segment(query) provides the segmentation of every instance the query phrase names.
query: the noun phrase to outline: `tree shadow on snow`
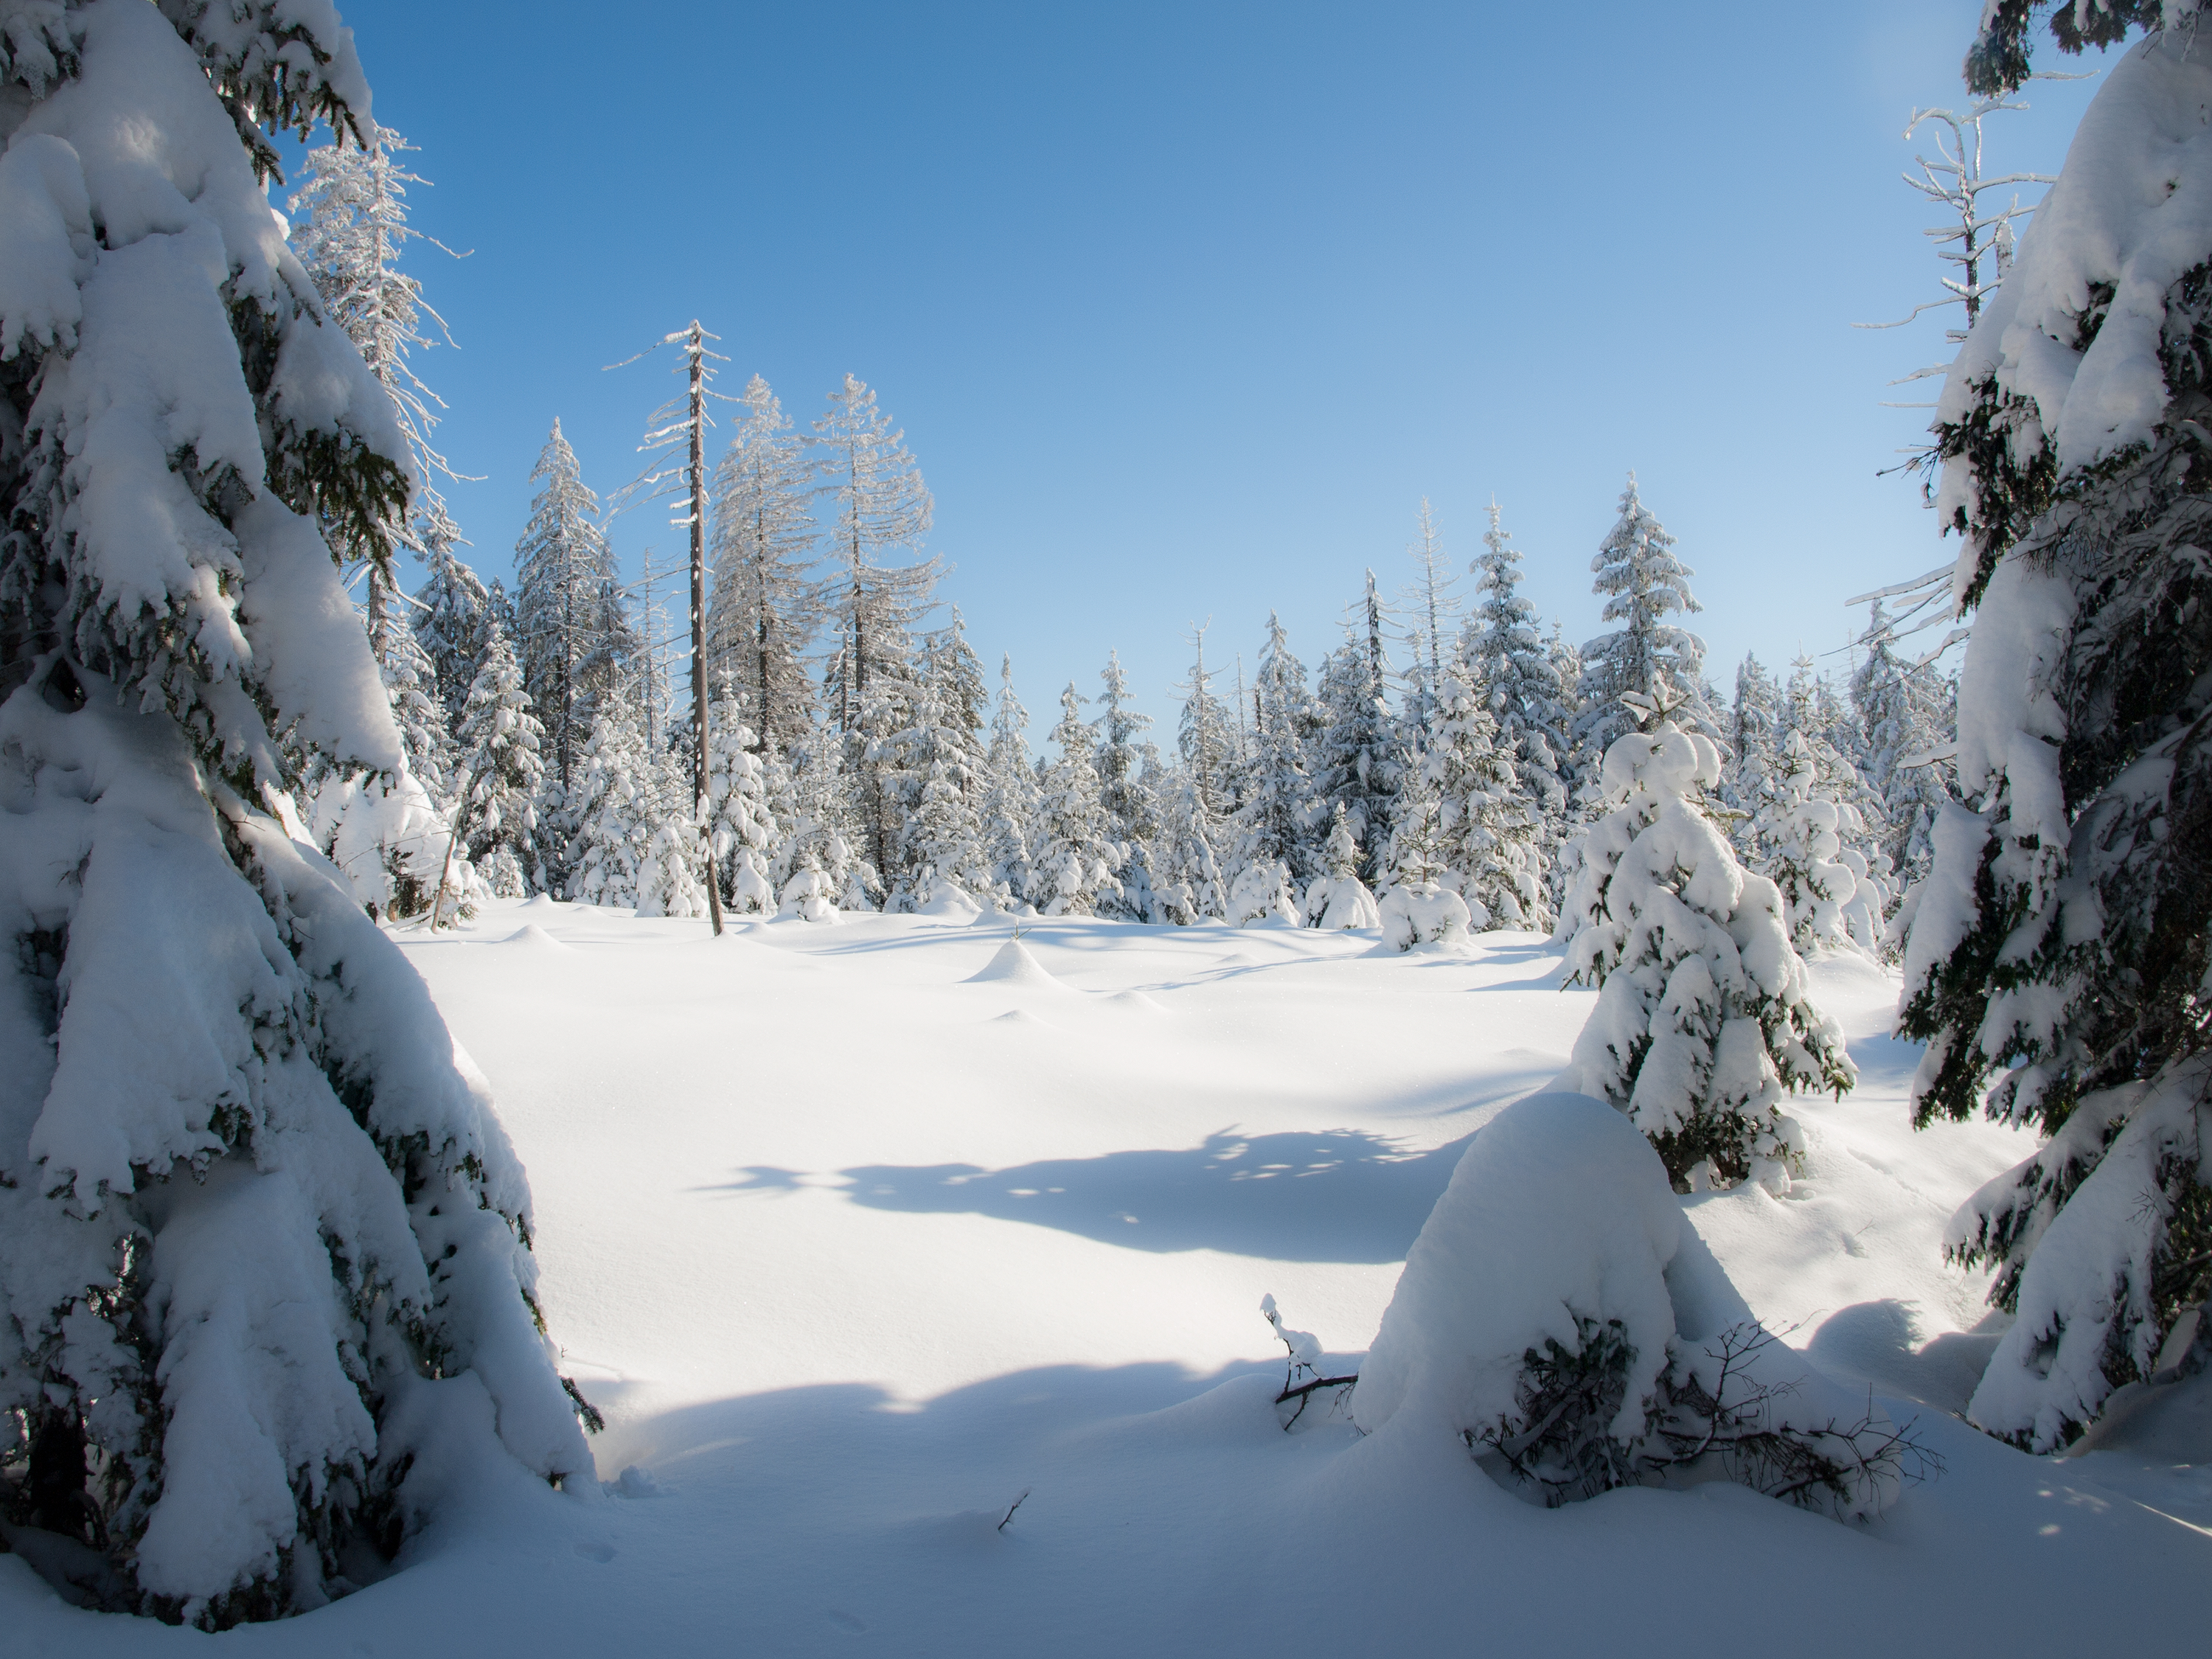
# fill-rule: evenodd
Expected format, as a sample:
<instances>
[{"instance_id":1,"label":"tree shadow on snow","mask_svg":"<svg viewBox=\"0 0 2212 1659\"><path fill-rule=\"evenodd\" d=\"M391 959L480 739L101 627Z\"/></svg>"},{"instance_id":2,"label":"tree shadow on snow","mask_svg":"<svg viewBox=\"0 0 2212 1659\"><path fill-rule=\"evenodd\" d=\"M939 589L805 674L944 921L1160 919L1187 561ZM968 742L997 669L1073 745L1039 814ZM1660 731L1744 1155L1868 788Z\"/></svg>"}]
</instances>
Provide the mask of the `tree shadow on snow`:
<instances>
[{"instance_id":1,"label":"tree shadow on snow","mask_svg":"<svg viewBox=\"0 0 2212 1659\"><path fill-rule=\"evenodd\" d=\"M1387 1264L1401 1261L1446 1184L1471 1134L1426 1152L1410 1151L1395 1139L1355 1129L1247 1135L1228 1128L1191 1148L1122 1151L1092 1158L1045 1160L992 1171L969 1164L859 1166L840 1171L847 1197L868 1207L910 1212L969 1213L1048 1226L1122 1247L1163 1252L1209 1249L1285 1261ZM802 1184L798 1172L752 1165L721 1190L787 1191Z\"/></svg>"}]
</instances>

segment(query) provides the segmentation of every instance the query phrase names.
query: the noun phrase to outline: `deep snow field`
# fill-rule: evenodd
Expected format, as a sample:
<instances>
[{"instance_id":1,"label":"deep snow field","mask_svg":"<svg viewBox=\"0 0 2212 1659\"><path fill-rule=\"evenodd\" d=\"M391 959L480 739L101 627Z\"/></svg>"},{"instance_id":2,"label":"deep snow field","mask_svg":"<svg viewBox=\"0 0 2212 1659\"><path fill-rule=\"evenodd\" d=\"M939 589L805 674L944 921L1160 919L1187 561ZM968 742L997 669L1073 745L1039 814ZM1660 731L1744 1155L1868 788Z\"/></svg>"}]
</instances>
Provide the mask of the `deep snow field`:
<instances>
[{"instance_id":1,"label":"deep snow field","mask_svg":"<svg viewBox=\"0 0 2212 1659\"><path fill-rule=\"evenodd\" d=\"M1354 1370L1416 1234L1469 1135L1560 1069L1593 995L1558 988L1559 956L1537 935L1491 933L1467 957L1378 955L1373 935L1040 922L951 917L856 917L836 927L656 921L544 900L497 904L453 935L398 931L467 1055L486 1073L533 1183L544 1310L574 1378L605 1413L599 1493L552 1492L510 1467L466 1474L393 1577L307 1617L211 1636L66 1608L15 1557L0 1558L0 1650L83 1656L228 1648L257 1655L1309 1655L1772 1651L1810 1655L2199 1651L2212 1622L2212 1466L2165 1427L2069 1460L2029 1458L1955 1420L1990 1345L1981 1278L1944 1267L1938 1243L1952 1208L2030 1144L1984 1124L1911 1132L1902 1100L1916 1051L1886 1036L1894 981L1860 963L1816 964L1816 996L1844 1023L1862 1085L1843 1101L1804 1100L1809 1172L1785 1200L1753 1188L1683 1200L1755 1311L1834 1377L1870 1388L1947 1465L1871 1527L1851 1528L1732 1486L1626 1492L1547 1513L1503 1492L1451 1442L1422 1453L1358 1435L1323 1397L1288 1435L1273 1402L1285 1365L1257 1305L1265 1292Z\"/></svg>"}]
</instances>

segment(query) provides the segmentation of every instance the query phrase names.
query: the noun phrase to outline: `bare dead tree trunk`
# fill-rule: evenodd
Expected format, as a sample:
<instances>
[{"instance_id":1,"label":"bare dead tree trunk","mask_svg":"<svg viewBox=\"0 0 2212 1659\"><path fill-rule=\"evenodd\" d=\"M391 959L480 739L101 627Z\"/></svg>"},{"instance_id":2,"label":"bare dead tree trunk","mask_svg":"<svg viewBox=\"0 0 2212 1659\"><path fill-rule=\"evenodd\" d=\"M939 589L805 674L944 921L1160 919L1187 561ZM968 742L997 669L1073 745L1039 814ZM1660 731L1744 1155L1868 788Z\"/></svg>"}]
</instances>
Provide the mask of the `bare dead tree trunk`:
<instances>
[{"instance_id":1,"label":"bare dead tree trunk","mask_svg":"<svg viewBox=\"0 0 2212 1659\"><path fill-rule=\"evenodd\" d=\"M690 623L692 647L691 672L695 729L693 763L696 817L704 845L708 895L714 935L723 933L723 919L708 810L708 714L705 628L705 538L707 510L704 458L704 343L702 326L696 319L689 329L690 377L689 380L690 519Z\"/></svg>"}]
</instances>

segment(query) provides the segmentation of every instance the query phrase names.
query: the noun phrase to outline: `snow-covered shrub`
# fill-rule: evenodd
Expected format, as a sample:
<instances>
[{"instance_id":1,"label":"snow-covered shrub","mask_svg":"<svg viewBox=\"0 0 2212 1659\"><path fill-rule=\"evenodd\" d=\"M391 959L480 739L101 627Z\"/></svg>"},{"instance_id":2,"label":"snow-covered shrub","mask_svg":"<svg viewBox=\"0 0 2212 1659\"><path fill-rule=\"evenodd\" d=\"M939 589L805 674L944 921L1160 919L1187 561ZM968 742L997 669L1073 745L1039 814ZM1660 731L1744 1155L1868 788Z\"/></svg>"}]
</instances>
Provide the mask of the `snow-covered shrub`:
<instances>
[{"instance_id":1,"label":"snow-covered shrub","mask_svg":"<svg viewBox=\"0 0 2212 1659\"><path fill-rule=\"evenodd\" d=\"M1619 1487L1733 1480L1844 1519L1876 1515L1929 1460L1885 1417L1825 1380L1762 1329L1684 1215L1653 1148L1606 1103L1579 1095L1545 1094L1516 1102L1477 1133L1414 1243L1350 1401L1361 1429L1462 1443L1495 1480L1530 1501L1553 1506Z\"/></svg>"},{"instance_id":2,"label":"snow-covered shrub","mask_svg":"<svg viewBox=\"0 0 2212 1659\"><path fill-rule=\"evenodd\" d=\"M831 925L841 920L835 889L811 849L802 852L799 866L784 885L780 898L778 916Z\"/></svg>"},{"instance_id":3,"label":"snow-covered shrub","mask_svg":"<svg viewBox=\"0 0 2212 1659\"><path fill-rule=\"evenodd\" d=\"M300 750L331 772L398 776L404 757L386 694L321 529L354 556L383 558L411 484L390 405L284 243L252 162L272 155L252 121L304 129L314 114L366 125L368 96L350 40L327 5L92 3L8 12L9 143L0 159L0 331L9 535L0 550L0 1463L25 1501L15 1517L103 1553L121 1605L210 1627L308 1607L342 1589L341 1556L384 1544L461 1459L505 1453L553 1482L588 1471L590 1457L532 1310L528 1191L520 1167L418 978L330 866L285 832Z\"/></svg>"},{"instance_id":4,"label":"snow-covered shrub","mask_svg":"<svg viewBox=\"0 0 2212 1659\"><path fill-rule=\"evenodd\" d=\"M1847 1090L1856 1078L1838 1026L1810 1002L1805 968L1786 933L1780 896L1771 880L1741 870L1728 842L1696 805L1695 796L1719 781L1719 755L1709 738L1662 720L1651 733L1629 732L1607 749L1600 787L1607 811L1579 838L1577 878L1560 923L1569 947L1569 978L1599 987L1600 995L1558 1086L1610 1100L1652 1139L1674 1182L1686 1189L1699 1165L1723 1184L1753 1177L1780 1192L1797 1157L1796 1126L1780 1110L1786 1090L1802 1087Z\"/></svg>"},{"instance_id":5,"label":"snow-covered shrub","mask_svg":"<svg viewBox=\"0 0 2212 1659\"><path fill-rule=\"evenodd\" d=\"M1447 951L1464 950L1474 922L1468 905L1460 895L1433 883L1408 883L1391 887L1381 899L1377 910L1385 941L1401 952L1429 945Z\"/></svg>"},{"instance_id":6,"label":"snow-covered shrub","mask_svg":"<svg viewBox=\"0 0 2212 1659\"><path fill-rule=\"evenodd\" d=\"M1374 928L1382 925L1376 898L1357 875L1362 854L1350 826L1342 803L1335 805L1331 831L1323 848L1325 873L1309 887L1304 908L1310 925L1329 931Z\"/></svg>"},{"instance_id":7,"label":"snow-covered shrub","mask_svg":"<svg viewBox=\"0 0 2212 1659\"><path fill-rule=\"evenodd\" d=\"M1228 899L1226 921L1235 927L1249 927L1273 923L1297 927L1301 918L1291 889L1289 867L1278 860L1263 860L1247 865L1237 877Z\"/></svg>"},{"instance_id":8,"label":"snow-covered shrub","mask_svg":"<svg viewBox=\"0 0 2212 1659\"><path fill-rule=\"evenodd\" d=\"M2016 1314L1968 1408L1972 1421L2039 1451L2068 1441L2102 1411L2112 1389L2169 1364L2212 1363L2201 1310L2212 1285L2212 1172L2205 1159L2212 1080L2203 1060L2206 975L2212 956L2212 602L2203 550L2212 544L2203 459L2212 391L2212 149L2203 121L2212 82L2197 7L2174 1L2050 12L2062 46L2089 22L2103 40L2159 11L2173 25L2137 44L2109 69L2019 254L1954 362L1936 414L1942 517L1963 538L1951 592L1977 612L1957 694L1956 801L1942 807L1908 940L1899 1031L1928 1044L1912 1091L1917 1121L1988 1113L2048 1134L2044 1149L1969 1200L1953 1225L1953 1259L1995 1268L1994 1299ZM2008 90L2027 75L2030 7L1990 6L1968 67L1979 91Z\"/></svg>"}]
</instances>

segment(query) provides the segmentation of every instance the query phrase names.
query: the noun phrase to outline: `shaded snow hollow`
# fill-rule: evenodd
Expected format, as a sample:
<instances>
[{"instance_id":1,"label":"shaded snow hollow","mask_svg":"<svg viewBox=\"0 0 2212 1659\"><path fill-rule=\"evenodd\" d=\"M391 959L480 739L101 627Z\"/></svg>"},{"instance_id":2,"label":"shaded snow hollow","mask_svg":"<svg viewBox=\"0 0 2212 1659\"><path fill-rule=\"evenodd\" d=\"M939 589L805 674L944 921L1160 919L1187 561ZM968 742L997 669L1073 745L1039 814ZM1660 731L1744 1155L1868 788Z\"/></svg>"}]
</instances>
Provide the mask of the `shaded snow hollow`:
<instances>
[{"instance_id":1,"label":"shaded snow hollow","mask_svg":"<svg viewBox=\"0 0 2212 1659\"><path fill-rule=\"evenodd\" d=\"M1256 1308L1270 1291L1336 1374L1356 1369L1471 1135L1561 1071L1593 995L1558 988L1559 955L1535 934L1480 934L1468 957L1371 956L1375 934L1176 929L1044 920L997 959L1068 991L1066 1026L988 1027L969 934L930 918L854 916L834 930L780 922L748 931L746 951L700 950L706 924L501 902L453 936L398 934L459 1039L486 1073L536 1192L542 1298L569 1372L609 1419L594 1445L605 1492L554 1493L507 1464L474 1470L393 1577L306 1618L222 1638L271 1655L852 1654L872 1644L910 1656L1280 1656L1284 1649L1420 1656L1510 1650L1706 1655L1741 1619L1684 1613L1684 1585L1770 1586L1765 1628L1795 1656L2091 1651L2108 1644L2113 1605L2153 1650L2190 1651L2212 1612L2212 1534L2211 1488L2141 1452L2031 1459L1951 1419L1972 1377L1984 1282L1942 1266L1942 1227L1960 1199L2021 1155L2021 1138L1978 1123L1911 1133L1902 1098L1917 1051L1886 1036L1895 981L1859 963L1815 964L1814 994L1842 1022L1863 1081L1845 1100L1800 1099L1809 1167L1783 1200L1754 1188L1674 1203L1753 1312L1832 1376L1920 1428L1948 1470L1857 1528L1730 1486L1622 1492L1549 1512L1505 1492L1447 1437L1391 1430L1359 1438L1341 1409L1279 1427L1284 1352ZM63 1607L18 1559L0 1555L0 1626L8 1652L89 1656L197 1651L205 1637ZM532 922L567 950L490 950ZM1106 1012L1126 993L1160 1004L1166 1018Z\"/></svg>"}]
</instances>

